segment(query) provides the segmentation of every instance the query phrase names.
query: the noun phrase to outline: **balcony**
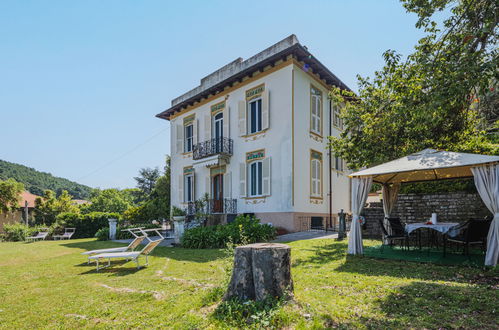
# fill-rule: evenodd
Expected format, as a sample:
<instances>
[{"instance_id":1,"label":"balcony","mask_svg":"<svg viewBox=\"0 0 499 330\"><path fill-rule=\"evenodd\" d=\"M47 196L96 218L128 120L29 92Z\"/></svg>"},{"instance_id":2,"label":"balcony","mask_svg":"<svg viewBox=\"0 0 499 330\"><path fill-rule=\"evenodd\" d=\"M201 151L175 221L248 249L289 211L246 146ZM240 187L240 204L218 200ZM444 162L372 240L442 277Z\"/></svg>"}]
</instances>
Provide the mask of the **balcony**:
<instances>
[{"instance_id":1,"label":"balcony","mask_svg":"<svg viewBox=\"0 0 499 330\"><path fill-rule=\"evenodd\" d=\"M186 210L188 217L197 214L195 213L216 214L237 214L237 199L208 199L204 205L200 205L199 203L195 202L189 202Z\"/></svg>"},{"instance_id":2,"label":"balcony","mask_svg":"<svg viewBox=\"0 0 499 330\"><path fill-rule=\"evenodd\" d=\"M205 158L216 155L232 156L233 152L233 140L229 138L223 137L218 137L220 138L215 138L205 141L199 143L193 146L193 159L197 160Z\"/></svg>"}]
</instances>

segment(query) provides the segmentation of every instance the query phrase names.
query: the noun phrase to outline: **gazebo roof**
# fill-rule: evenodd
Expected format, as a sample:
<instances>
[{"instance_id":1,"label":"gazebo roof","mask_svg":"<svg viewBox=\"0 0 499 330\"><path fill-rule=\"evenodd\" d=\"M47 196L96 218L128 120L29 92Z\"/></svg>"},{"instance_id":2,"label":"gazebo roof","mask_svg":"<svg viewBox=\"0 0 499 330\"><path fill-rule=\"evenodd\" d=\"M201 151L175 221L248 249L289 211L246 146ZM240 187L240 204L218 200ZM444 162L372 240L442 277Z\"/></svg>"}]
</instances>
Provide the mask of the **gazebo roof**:
<instances>
[{"instance_id":1,"label":"gazebo roof","mask_svg":"<svg viewBox=\"0 0 499 330\"><path fill-rule=\"evenodd\" d=\"M412 182L427 181L473 177L470 168L477 165L499 162L499 156L494 156L433 150L435 149L426 149L419 152L351 174L350 177L361 177L372 176L374 182L385 184L394 183Z\"/></svg>"}]
</instances>

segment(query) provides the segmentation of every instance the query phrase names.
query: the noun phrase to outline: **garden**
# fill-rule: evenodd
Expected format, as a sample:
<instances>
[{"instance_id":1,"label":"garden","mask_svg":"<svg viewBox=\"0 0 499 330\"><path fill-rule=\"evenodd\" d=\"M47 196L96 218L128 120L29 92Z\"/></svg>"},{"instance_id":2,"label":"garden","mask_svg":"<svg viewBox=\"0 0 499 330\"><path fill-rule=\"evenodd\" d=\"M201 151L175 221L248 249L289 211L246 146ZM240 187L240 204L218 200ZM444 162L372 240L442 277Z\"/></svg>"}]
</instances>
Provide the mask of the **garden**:
<instances>
[{"instance_id":1,"label":"garden","mask_svg":"<svg viewBox=\"0 0 499 330\"><path fill-rule=\"evenodd\" d=\"M0 297L0 328L22 328L27 326L41 328L107 327L202 328L263 328L322 328L327 327L360 328L496 328L499 308L499 271L494 269L429 264L351 256L346 255L347 241L309 240L288 243L292 249L292 273L295 289L295 296L292 302L272 301L242 304L236 301L221 302L232 264L232 256L229 249L191 249L158 247L150 258L148 267L137 270L132 263L115 265L98 273L80 253L88 250L115 246L116 243L99 241L92 239L78 239L67 241L45 241L34 243L8 242L0 243ZM377 245L380 241L364 241L367 246Z\"/></svg>"}]
</instances>

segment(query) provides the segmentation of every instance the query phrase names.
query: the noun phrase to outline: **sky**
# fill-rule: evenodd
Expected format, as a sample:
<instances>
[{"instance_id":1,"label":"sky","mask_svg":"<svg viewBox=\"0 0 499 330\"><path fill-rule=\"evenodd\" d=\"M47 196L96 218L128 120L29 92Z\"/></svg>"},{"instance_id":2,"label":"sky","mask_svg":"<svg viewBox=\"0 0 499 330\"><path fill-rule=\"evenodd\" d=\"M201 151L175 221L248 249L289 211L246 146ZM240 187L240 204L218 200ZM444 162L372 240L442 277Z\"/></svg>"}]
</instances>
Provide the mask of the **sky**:
<instances>
[{"instance_id":1,"label":"sky","mask_svg":"<svg viewBox=\"0 0 499 330\"><path fill-rule=\"evenodd\" d=\"M0 159L21 164L93 187L106 188L135 187L134 177L142 167L163 167L166 154L170 153L169 122L156 118L156 114L168 108L172 99L199 85L200 79L239 57L245 59L292 34L317 58L353 90L357 90L356 75L370 76L383 65L382 53L391 48L405 55L410 53L423 32L415 28L416 15L406 13L400 2L394 0L266 1L224 1L108 0L36 1L1 0L0 5L0 142Z\"/></svg>"}]
</instances>

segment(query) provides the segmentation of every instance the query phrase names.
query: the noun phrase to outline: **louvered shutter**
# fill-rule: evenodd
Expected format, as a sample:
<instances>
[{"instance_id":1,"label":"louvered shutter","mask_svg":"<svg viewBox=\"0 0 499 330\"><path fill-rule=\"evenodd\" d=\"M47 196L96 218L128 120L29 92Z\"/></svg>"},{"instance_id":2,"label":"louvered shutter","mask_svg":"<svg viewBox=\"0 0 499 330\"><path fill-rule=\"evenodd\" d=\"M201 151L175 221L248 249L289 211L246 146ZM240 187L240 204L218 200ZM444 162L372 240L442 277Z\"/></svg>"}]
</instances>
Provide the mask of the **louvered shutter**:
<instances>
[{"instance_id":1,"label":"louvered shutter","mask_svg":"<svg viewBox=\"0 0 499 330\"><path fill-rule=\"evenodd\" d=\"M193 142L193 146L198 143L198 120L196 119L194 119L193 124Z\"/></svg>"},{"instance_id":2,"label":"louvered shutter","mask_svg":"<svg viewBox=\"0 0 499 330\"><path fill-rule=\"evenodd\" d=\"M204 137L205 141L211 140L211 121L212 119L211 114L207 114L204 118Z\"/></svg>"},{"instance_id":3,"label":"louvered shutter","mask_svg":"<svg viewBox=\"0 0 499 330\"><path fill-rule=\"evenodd\" d=\"M178 184L179 199L179 203L183 203L185 201L184 190L184 179L183 175L179 175Z\"/></svg>"},{"instance_id":4,"label":"louvered shutter","mask_svg":"<svg viewBox=\"0 0 499 330\"><path fill-rule=\"evenodd\" d=\"M262 172L262 183L263 187L262 191L264 196L269 196L271 193L271 159L272 158L268 157L262 161L263 165Z\"/></svg>"},{"instance_id":5,"label":"louvered shutter","mask_svg":"<svg viewBox=\"0 0 499 330\"><path fill-rule=\"evenodd\" d=\"M193 171L192 178L192 200L195 201L196 199L196 175Z\"/></svg>"},{"instance_id":6,"label":"louvered shutter","mask_svg":"<svg viewBox=\"0 0 499 330\"><path fill-rule=\"evenodd\" d=\"M239 101L238 104L238 120L239 136L243 136L247 134L247 131L246 116L247 118L246 102L244 101Z\"/></svg>"},{"instance_id":7,"label":"louvered shutter","mask_svg":"<svg viewBox=\"0 0 499 330\"><path fill-rule=\"evenodd\" d=\"M176 127L176 152L179 153L183 153L184 151L184 146L183 148L184 140L183 142L184 134L184 126L179 124L177 124Z\"/></svg>"},{"instance_id":8,"label":"louvered shutter","mask_svg":"<svg viewBox=\"0 0 499 330\"><path fill-rule=\"evenodd\" d=\"M223 136L227 138L230 138L230 107L226 106L226 107L223 112Z\"/></svg>"},{"instance_id":9,"label":"louvered shutter","mask_svg":"<svg viewBox=\"0 0 499 330\"><path fill-rule=\"evenodd\" d=\"M246 171L247 173L246 163L240 163L239 176L239 184L240 196L242 197L246 197L247 192L246 183Z\"/></svg>"},{"instance_id":10,"label":"louvered shutter","mask_svg":"<svg viewBox=\"0 0 499 330\"><path fill-rule=\"evenodd\" d=\"M231 172L226 172L223 178L223 190L224 198L229 199L232 197L232 193L231 188L232 190L231 179Z\"/></svg>"},{"instance_id":11,"label":"louvered shutter","mask_svg":"<svg viewBox=\"0 0 499 330\"><path fill-rule=\"evenodd\" d=\"M270 105L269 98L269 92L270 91L266 90L262 93L262 130L269 128L269 118L270 114L269 103Z\"/></svg>"}]
</instances>

